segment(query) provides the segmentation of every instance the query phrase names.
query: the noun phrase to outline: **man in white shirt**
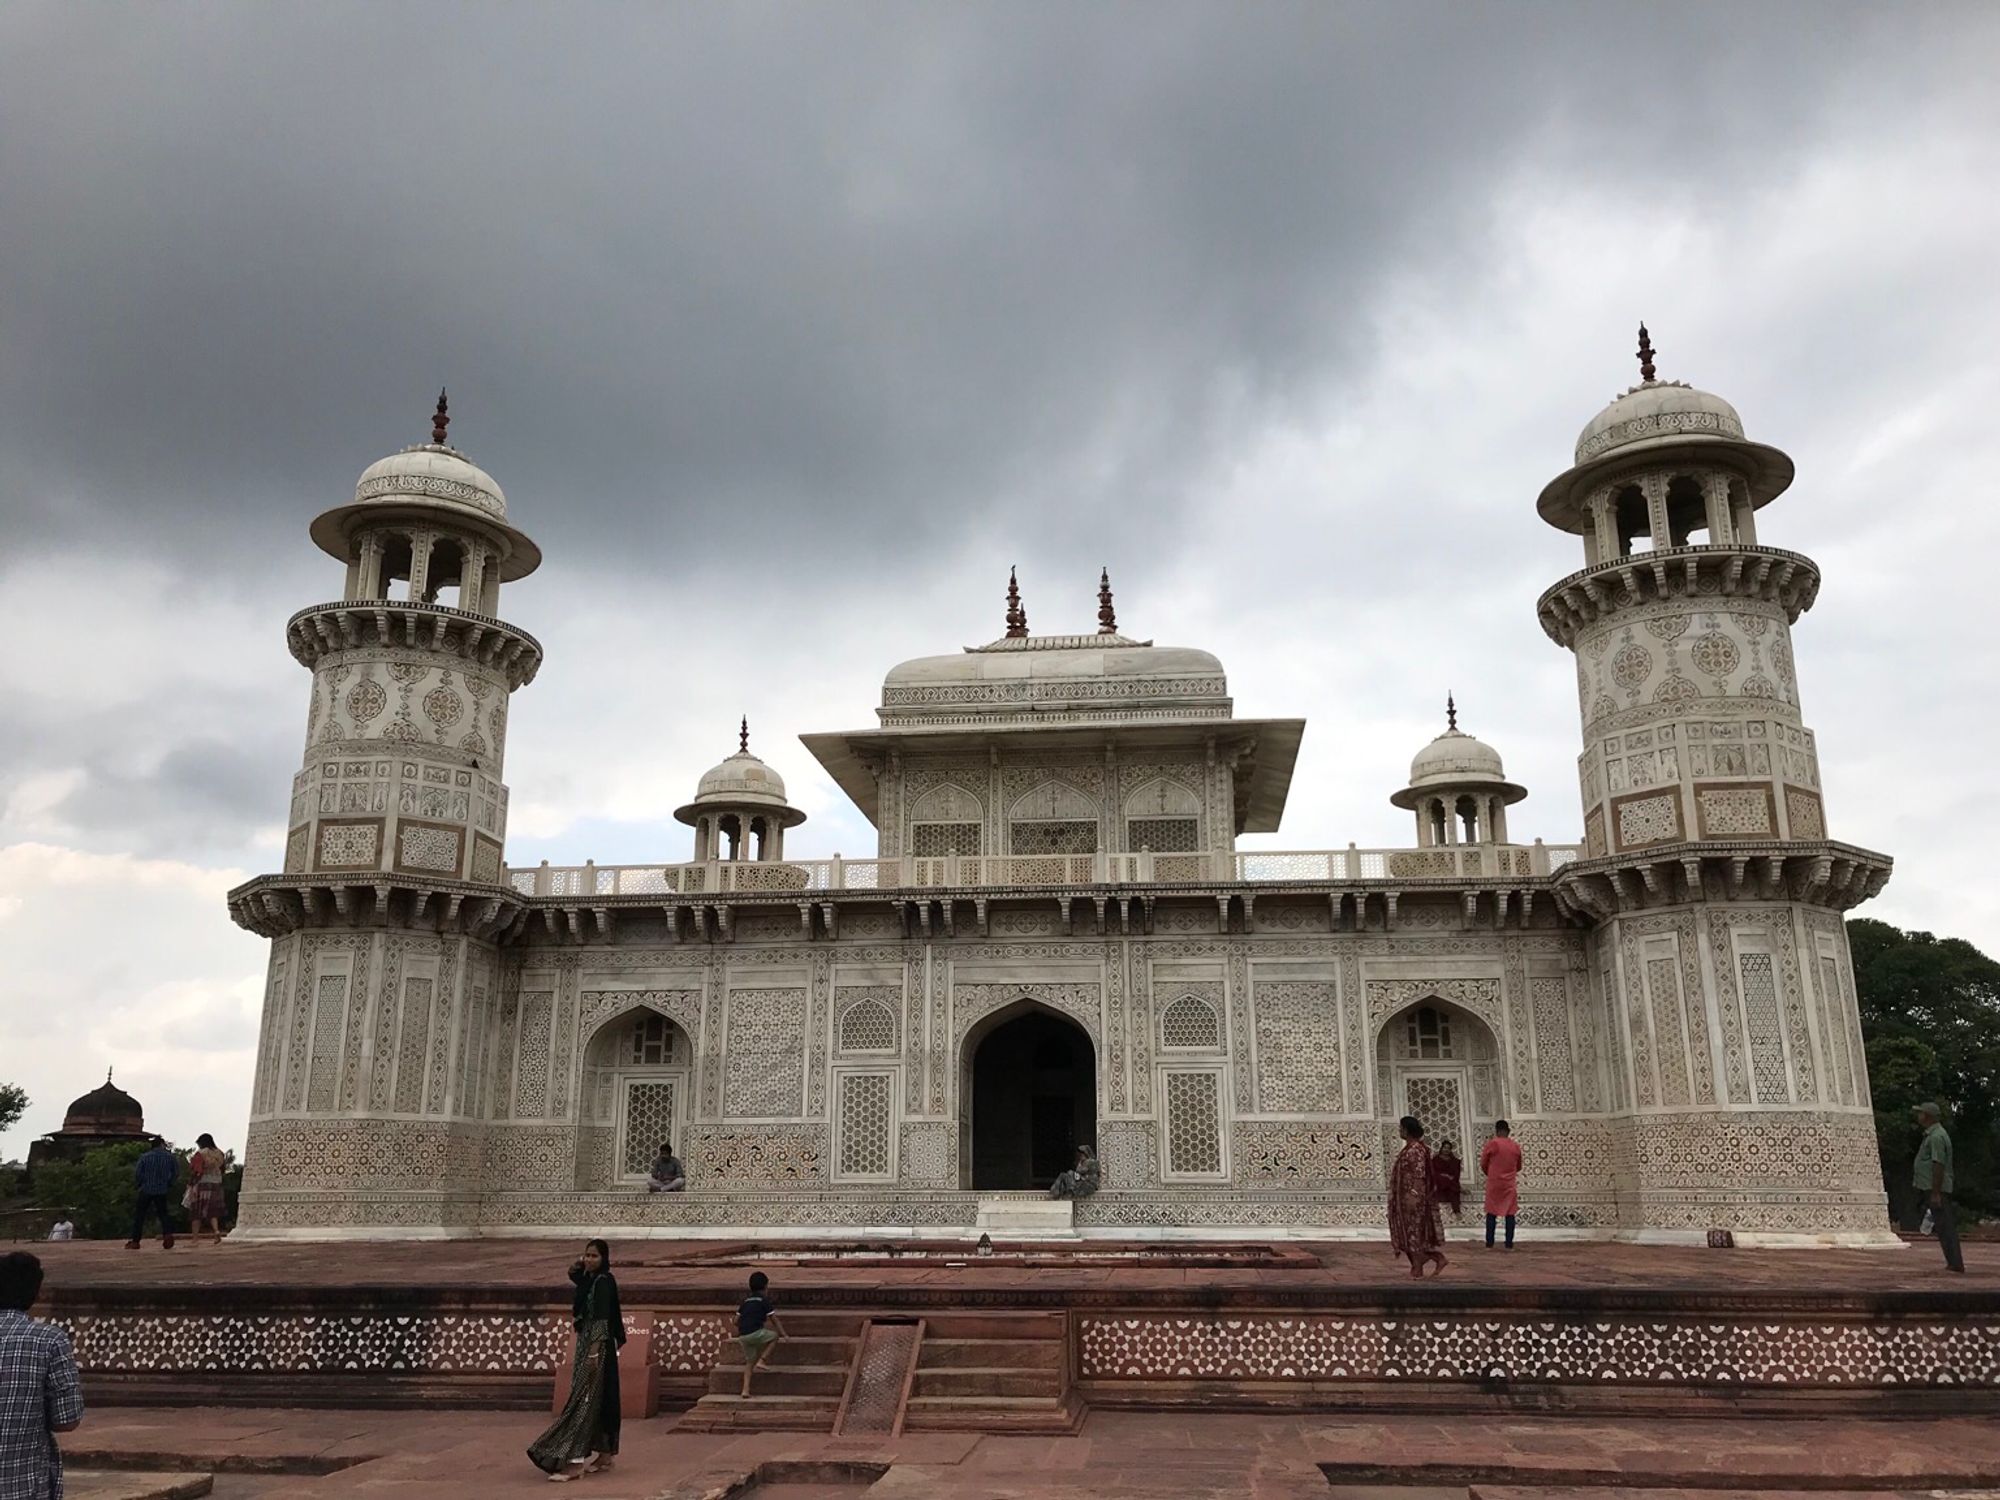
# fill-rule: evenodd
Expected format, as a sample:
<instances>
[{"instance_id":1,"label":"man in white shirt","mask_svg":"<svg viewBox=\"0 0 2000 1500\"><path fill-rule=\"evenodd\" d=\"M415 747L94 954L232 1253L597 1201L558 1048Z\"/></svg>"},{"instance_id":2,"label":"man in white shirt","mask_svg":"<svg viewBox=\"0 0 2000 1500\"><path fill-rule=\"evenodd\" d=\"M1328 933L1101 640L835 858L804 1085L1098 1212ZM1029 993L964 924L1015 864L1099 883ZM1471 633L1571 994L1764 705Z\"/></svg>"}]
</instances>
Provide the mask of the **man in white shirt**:
<instances>
[{"instance_id":1,"label":"man in white shirt","mask_svg":"<svg viewBox=\"0 0 2000 1500\"><path fill-rule=\"evenodd\" d=\"M69 1241L74 1238L75 1230L74 1224L65 1213L52 1225L48 1235L49 1241Z\"/></svg>"}]
</instances>

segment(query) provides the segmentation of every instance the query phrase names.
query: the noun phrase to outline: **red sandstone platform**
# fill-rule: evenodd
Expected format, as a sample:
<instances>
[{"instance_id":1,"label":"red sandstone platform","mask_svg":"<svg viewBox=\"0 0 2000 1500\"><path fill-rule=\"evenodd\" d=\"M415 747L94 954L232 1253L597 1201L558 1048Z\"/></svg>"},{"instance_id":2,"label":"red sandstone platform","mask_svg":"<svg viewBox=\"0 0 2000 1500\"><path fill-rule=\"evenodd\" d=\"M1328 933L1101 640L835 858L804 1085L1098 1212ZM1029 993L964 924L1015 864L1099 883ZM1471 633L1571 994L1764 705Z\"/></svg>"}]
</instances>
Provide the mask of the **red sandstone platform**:
<instances>
[{"instance_id":1,"label":"red sandstone platform","mask_svg":"<svg viewBox=\"0 0 2000 1500\"><path fill-rule=\"evenodd\" d=\"M835 1431L845 1426L870 1349L908 1349L881 1417L898 1430L1070 1433L1088 1411L1142 1409L1382 1412L1532 1410L1617 1416L2000 1413L2000 1244L1968 1245L1969 1274L1951 1275L1928 1243L1882 1251L1724 1250L1526 1242L1513 1252L1455 1243L1447 1272L1415 1281L1383 1244L1002 1247L990 1260L927 1242L821 1255L813 1247L643 1240L612 1246L633 1341L621 1360L629 1390L653 1389L665 1410L695 1404L689 1427ZM122 1247L104 1242L48 1246L47 1313L68 1327L93 1400L139 1404L547 1409L567 1355L569 1241L487 1241ZM738 1400L731 1313L752 1268L769 1272L788 1333L748 1403Z\"/></svg>"},{"instance_id":2,"label":"red sandstone platform","mask_svg":"<svg viewBox=\"0 0 2000 1500\"><path fill-rule=\"evenodd\" d=\"M615 1269L627 1305L658 1295L733 1304L751 1269L764 1269L789 1303L897 1292L1131 1297L1291 1299L1487 1297L1646 1297L1868 1301L1895 1294L1967 1297L2000 1307L2000 1243L1967 1243L1965 1275L1948 1274L1934 1245L1917 1242L1899 1250L1726 1250L1525 1240L1513 1252L1453 1241L1447 1272L1415 1284L1385 1243L1117 1246L1094 1241L1071 1247L1001 1245L1003 1256L982 1262L964 1248L917 1241L888 1251L858 1247L839 1258L802 1258L803 1246L650 1240L611 1242ZM178 1245L165 1253L156 1241L136 1253L106 1241L34 1245L47 1268L49 1295L60 1302L77 1293L186 1291L249 1287L290 1292L516 1291L567 1299L565 1272L580 1247L572 1241L509 1240L426 1242Z\"/></svg>"},{"instance_id":3,"label":"red sandstone platform","mask_svg":"<svg viewBox=\"0 0 2000 1500\"><path fill-rule=\"evenodd\" d=\"M680 1500L727 1495L764 1500L1295 1500L1706 1500L1812 1492L1820 1500L1972 1491L2000 1486L2000 1443L1986 1420L1704 1422L1679 1420L1629 1422L1527 1417L1359 1420L1224 1414L1200 1416L1097 1412L1075 1437L1031 1438L930 1434L891 1441L855 1441L782 1434L719 1436L686 1433L668 1419L627 1424L618 1468L571 1493L609 1500ZM231 1500L321 1500L325 1497L377 1497L381 1500L490 1500L552 1493L521 1453L543 1419L526 1413L244 1412L127 1409L93 1414L64 1444L73 1464L220 1469L215 1494Z\"/></svg>"}]
</instances>

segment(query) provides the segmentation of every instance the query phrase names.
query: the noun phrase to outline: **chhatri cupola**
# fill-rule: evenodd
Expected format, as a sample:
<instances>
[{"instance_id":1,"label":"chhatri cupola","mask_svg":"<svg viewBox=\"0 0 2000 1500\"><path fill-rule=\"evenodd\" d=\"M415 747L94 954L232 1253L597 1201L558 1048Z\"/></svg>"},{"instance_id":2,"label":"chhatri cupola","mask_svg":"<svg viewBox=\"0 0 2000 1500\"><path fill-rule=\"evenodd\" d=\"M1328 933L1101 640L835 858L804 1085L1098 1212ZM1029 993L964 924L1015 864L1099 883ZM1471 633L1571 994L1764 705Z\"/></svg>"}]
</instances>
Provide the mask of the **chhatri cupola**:
<instances>
[{"instance_id":1,"label":"chhatri cupola","mask_svg":"<svg viewBox=\"0 0 2000 1500\"><path fill-rule=\"evenodd\" d=\"M694 861L781 861L785 830L805 822L806 814L788 804L784 782L777 772L749 751L747 717L739 724L739 750L706 772L699 780L694 800L676 810L674 817L696 829Z\"/></svg>"},{"instance_id":2,"label":"chhatri cupola","mask_svg":"<svg viewBox=\"0 0 2000 1500\"><path fill-rule=\"evenodd\" d=\"M312 541L348 567L345 600L403 599L422 604L443 603L467 612L497 616L500 584L528 576L542 560L538 547L508 521L505 495L495 480L445 441L450 415L442 390L432 421L432 442L407 448L371 464L359 477L352 502L324 511L310 526Z\"/></svg>"},{"instance_id":3,"label":"chhatri cupola","mask_svg":"<svg viewBox=\"0 0 2000 1500\"><path fill-rule=\"evenodd\" d=\"M1419 847L1507 842L1506 808L1526 797L1526 788L1507 780L1499 752L1458 728L1455 698L1447 696L1447 728L1412 759L1408 785L1391 796L1392 805L1415 812Z\"/></svg>"},{"instance_id":4,"label":"chhatri cupola","mask_svg":"<svg viewBox=\"0 0 2000 1500\"><path fill-rule=\"evenodd\" d=\"M1574 451L1575 465L1544 488L1538 501L1539 514L1553 526L1583 536L1587 567L1638 554L1694 546L1756 545L1755 511L1785 491L1795 475L1791 459L1780 450L1747 439L1738 413L1727 400L1682 381L1659 379L1648 330L1640 325L1638 352L1642 381L1617 396L1583 428Z\"/></svg>"},{"instance_id":5,"label":"chhatri cupola","mask_svg":"<svg viewBox=\"0 0 2000 1500\"><path fill-rule=\"evenodd\" d=\"M114 1084L109 1068L103 1084L74 1100L66 1111L61 1130L34 1141L30 1146L27 1164L30 1176L44 1163L79 1161L90 1150L109 1145L149 1140L141 1103Z\"/></svg>"}]
</instances>

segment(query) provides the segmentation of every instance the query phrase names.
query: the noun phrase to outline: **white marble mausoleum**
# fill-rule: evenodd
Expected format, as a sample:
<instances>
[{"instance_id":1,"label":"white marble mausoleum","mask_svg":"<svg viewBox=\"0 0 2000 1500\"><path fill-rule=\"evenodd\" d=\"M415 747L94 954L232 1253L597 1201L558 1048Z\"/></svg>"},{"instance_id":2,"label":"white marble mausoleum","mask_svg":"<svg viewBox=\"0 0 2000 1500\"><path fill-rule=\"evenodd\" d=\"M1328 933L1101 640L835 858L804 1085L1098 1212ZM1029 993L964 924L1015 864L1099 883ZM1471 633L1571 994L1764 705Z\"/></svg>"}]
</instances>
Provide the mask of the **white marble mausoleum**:
<instances>
[{"instance_id":1,"label":"white marble mausoleum","mask_svg":"<svg viewBox=\"0 0 2000 1500\"><path fill-rule=\"evenodd\" d=\"M1379 1233L1394 1118L1413 1112L1472 1163L1493 1118L1507 1116L1525 1150L1524 1223L1596 1236L1887 1239L1844 911L1883 886L1888 859L1833 840L1790 638L1820 584L1815 563L1758 536L1794 469L1718 396L1656 376L1642 341L1643 380L1592 418L1537 508L1582 554L1536 605L1549 638L1576 658L1582 842L1522 839L1520 799L1495 750L1452 725L1417 753L1392 802L1412 817L1400 847L1245 853L1237 836L1278 830L1305 722L1238 715L1216 656L1122 632L1106 581L1094 630L1033 634L1012 584L1000 638L893 666L869 725L802 736L805 746L879 831L874 858L812 856L780 776L742 744L702 778L658 864L509 867L503 770L511 699L541 668L541 646L501 614L500 593L541 562L495 481L447 443L442 400L432 441L380 460L310 534L346 570L338 599L301 610L286 629L313 682L283 868L230 894L234 919L271 940L241 1211L246 1234L397 1236L521 1233L966 1234L1049 1181L1081 1141L1101 1152L1103 1189L1074 1208L1082 1235ZM646 1167L667 1138L687 1165L686 1193L647 1194Z\"/></svg>"}]
</instances>

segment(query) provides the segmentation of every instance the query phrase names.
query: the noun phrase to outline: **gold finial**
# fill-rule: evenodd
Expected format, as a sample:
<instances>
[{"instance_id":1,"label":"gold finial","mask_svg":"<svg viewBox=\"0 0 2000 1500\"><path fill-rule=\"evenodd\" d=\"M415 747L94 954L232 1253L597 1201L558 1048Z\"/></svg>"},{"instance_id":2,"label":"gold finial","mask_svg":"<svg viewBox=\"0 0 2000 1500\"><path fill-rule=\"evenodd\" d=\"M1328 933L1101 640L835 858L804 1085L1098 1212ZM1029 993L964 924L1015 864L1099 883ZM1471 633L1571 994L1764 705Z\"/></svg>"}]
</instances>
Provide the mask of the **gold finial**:
<instances>
[{"instance_id":1,"label":"gold finial","mask_svg":"<svg viewBox=\"0 0 2000 1500\"><path fill-rule=\"evenodd\" d=\"M1448 732L1457 732L1455 699L1452 693L1448 690L1447 706Z\"/></svg>"},{"instance_id":2,"label":"gold finial","mask_svg":"<svg viewBox=\"0 0 2000 1500\"><path fill-rule=\"evenodd\" d=\"M739 728L739 753L748 753L748 743L747 714L741 720Z\"/></svg>"},{"instance_id":3,"label":"gold finial","mask_svg":"<svg viewBox=\"0 0 2000 1500\"><path fill-rule=\"evenodd\" d=\"M446 446L446 430L449 424L448 405L445 389L441 388L433 419L432 442L434 446Z\"/></svg>"},{"instance_id":4,"label":"gold finial","mask_svg":"<svg viewBox=\"0 0 2000 1500\"><path fill-rule=\"evenodd\" d=\"M1642 383L1653 383L1656 379L1656 371L1654 361L1654 352L1646 326L1643 322L1639 325L1638 336L1639 340L1637 354L1640 363Z\"/></svg>"},{"instance_id":5,"label":"gold finial","mask_svg":"<svg viewBox=\"0 0 2000 1500\"><path fill-rule=\"evenodd\" d=\"M1117 628L1113 606L1113 597L1108 578L1108 566L1101 569L1100 586L1098 594L1099 606L1098 617L1099 625L1098 634L1103 635L1116 634Z\"/></svg>"},{"instance_id":6,"label":"gold finial","mask_svg":"<svg viewBox=\"0 0 2000 1500\"><path fill-rule=\"evenodd\" d=\"M1023 638L1028 635L1027 618L1018 588L1016 568L1010 567L1010 576L1006 599L1005 634L1007 638Z\"/></svg>"}]
</instances>

